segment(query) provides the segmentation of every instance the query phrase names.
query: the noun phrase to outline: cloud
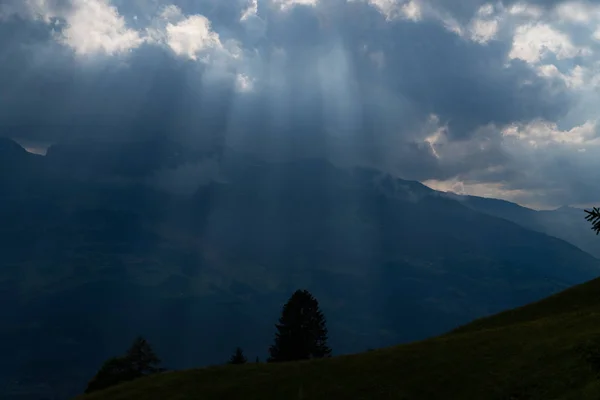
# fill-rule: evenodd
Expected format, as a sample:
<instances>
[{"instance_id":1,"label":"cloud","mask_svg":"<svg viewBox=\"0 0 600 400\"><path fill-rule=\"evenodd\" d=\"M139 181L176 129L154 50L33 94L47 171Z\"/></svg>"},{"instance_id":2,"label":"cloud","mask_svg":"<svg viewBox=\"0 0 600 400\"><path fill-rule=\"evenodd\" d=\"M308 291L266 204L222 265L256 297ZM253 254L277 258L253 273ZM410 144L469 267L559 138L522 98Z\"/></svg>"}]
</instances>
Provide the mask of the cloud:
<instances>
[{"instance_id":1,"label":"cloud","mask_svg":"<svg viewBox=\"0 0 600 400\"><path fill-rule=\"evenodd\" d=\"M367 3L378 9L386 18L388 20L399 18L415 21L418 21L422 19L423 15L422 3L418 0L401 1L395 0L367 0Z\"/></svg>"},{"instance_id":2,"label":"cloud","mask_svg":"<svg viewBox=\"0 0 600 400\"><path fill-rule=\"evenodd\" d=\"M408 178L426 181L441 187L490 193L527 203L544 204L597 201L600 184L573 184L597 172L600 150L596 139L600 75L600 4L588 1L389 0L238 0L226 2L211 0L4 0L0 5L0 60L4 68L0 80L0 134L42 143L70 139L169 136L195 146L226 145L275 159L310 155L326 157L342 165L372 165Z\"/></svg>"},{"instance_id":3,"label":"cloud","mask_svg":"<svg viewBox=\"0 0 600 400\"><path fill-rule=\"evenodd\" d=\"M173 4L162 6L158 15L150 17L149 26L136 28L128 26L125 18L109 0L72 0L68 3L49 0L27 0L25 5L18 6L14 3L10 3L0 10L5 19L11 15L15 15L45 22L51 30L56 41L69 47L79 56L86 56L98 54L115 55L129 52L145 44L165 45L171 49L176 55L194 60L204 59L211 56L209 53L225 53L232 57L239 57L239 51L234 40L224 43L220 39L219 34L213 31L210 20L202 14L185 15L179 7ZM133 15L133 20L137 22L137 15Z\"/></svg>"},{"instance_id":4,"label":"cloud","mask_svg":"<svg viewBox=\"0 0 600 400\"><path fill-rule=\"evenodd\" d=\"M596 202L598 193L594 181L595 174L600 165L597 159L600 143L597 121L587 121L578 126L563 130L555 123L540 120L524 124L516 124L500 128L492 126L487 127L488 133L498 131L502 138L493 147L499 150L502 157L476 168L464 169L453 176L445 179L432 179L425 182L428 186L436 189L460 193L511 199L525 205L542 208L555 207L566 204L583 204ZM493 134L487 137L497 137Z\"/></svg>"},{"instance_id":5,"label":"cloud","mask_svg":"<svg viewBox=\"0 0 600 400\"><path fill-rule=\"evenodd\" d=\"M22 18L27 18L41 20L48 23L53 19L66 13L69 8L67 4L65 4L59 0L24 0L20 2L15 2L11 1L0 4L0 17L4 20L16 15Z\"/></svg>"},{"instance_id":6,"label":"cloud","mask_svg":"<svg viewBox=\"0 0 600 400\"><path fill-rule=\"evenodd\" d=\"M575 46L567 35L554 29L547 24L538 23L529 25L519 26L516 30L509 58L514 59L520 59L531 64L535 64L550 55L554 55L559 60L567 58L573 58L579 55L586 55L590 53L590 49Z\"/></svg>"},{"instance_id":7,"label":"cloud","mask_svg":"<svg viewBox=\"0 0 600 400\"><path fill-rule=\"evenodd\" d=\"M101 52L111 55L126 52L136 48L142 44L144 40L139 33L126 27L125 21L116 8L105 0L80 0L73 3L73 9L65 17L65 26L59 35L59 40L70 47L79 55L86 55Z\"/></svg>"},{"instance_id":8,"label":"cloud","mask_svg":"<svg viewBox=\"0 0 600 400\"><path fill-rule=\"evenodd\" d=\"M561 130L556 123L550 123L546 121L534 121L527 124L516 124L505 127L502 131L502 135L506 137L513 137L525 142L534 147L547 146L557 144L578 145L580 149L585 150L584 145L596 146L600 143L596 121L586 121L583 125L577 126L567 130Z\"/></svg>"},{"instance_id":9,"label":"cloud","mask_svg":"<svg viewBox=\"0 0 600 400\"><path fill-rule=\"evenodd\" d=\"M201 60L205 62L211 62L210 58L219 55L229 56L235 58L240 57L241 50L237 46L234 40L226 44L222 43L219 34L213 31L210 20L202 15L195 15L185 16L177 6L171 5L164 8L155 27L148 29L149 35L152 41L166 44L176 55L196 61Z\"/></svg>"},{"instance_id":10,"label":"cloud","mask_svg":"<svg viewBox=\"0 0 600 400\"><path fill-rule=\"evenodd\" d=\"M26 0L20 3L12 2L0 5L0 17L5 20L15 15L25 18L43 22L49 25L57 41L71 48L78 55L87 55L102 52L110 55L129 51L140 46L144 40L139 33L134 30L127 28L125 21L116 8L107 0L75 0L68 2L57 0Z\"/></svg>"},{"instance_id":11,"label":"cloud","mask_svg":"<svg viewBox=\"0 0 600 400\"><path fill-rule=\"evenodd\" d=\"M258 12L258 0L250 0L248 3L246 8L242 11L240 19L241 21L245 21L257 16Z\"/></svg>"},{"instance_id":12,"label":"cloud","mask_svg":"<svg viewBox=\"0 0 600 400\"><path fill-rule=\"evenodd\" d=\"M282 11L286 11L295 6L312 6L312 7L316 6L319 0L271 0L271 3Z\"/></svg>"}]
</instances>

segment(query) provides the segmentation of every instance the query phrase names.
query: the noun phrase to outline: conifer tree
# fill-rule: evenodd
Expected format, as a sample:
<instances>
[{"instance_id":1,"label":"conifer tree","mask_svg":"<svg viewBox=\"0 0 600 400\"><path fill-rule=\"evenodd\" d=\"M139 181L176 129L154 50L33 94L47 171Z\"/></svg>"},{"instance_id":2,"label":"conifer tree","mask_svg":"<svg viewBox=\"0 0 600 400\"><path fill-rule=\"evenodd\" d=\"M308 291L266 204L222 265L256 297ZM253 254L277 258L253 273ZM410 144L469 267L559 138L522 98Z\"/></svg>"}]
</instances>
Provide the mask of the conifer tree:
<instances>
[{"instance_id":1,"label":"conifer tree","mask_svg":"<svg viewBox=\"0 0 600 400\"><path fill-rule=\"evenodd\" d=\"M133 380L143 376L163 371L164 369L158 367L161 361L156 355L151 347L145 339L141 336L136 338L125 355L111 358L105 362L97 373L88 384L85 393L89 393L100 390L127 381Z\"/></svg>"},{"instance_id":2,"label":"conifer tree","mask_svg":"<svg viewBox=\"0 0 600 400\"><path fill-rule=\"evenodd\" d=\"M91 379L86 388L85 393L90 393L110 387L129 380L135 379L135 377L126 358L124 357L112 357L105 362L93 378Z\"/></svg>"},{"instance_id":3,"label":"conifer tree","mask_svg":"<svg viewBox=\"0 0 600 400\"><path fill-rule=\"evenodd\" d=\"M239 347L237 347L234 353L231 357L229 361L229 364L245 364L247 361L242 349Z\"/></svg>"},{"instance_id":4,"label":"conifer tree","mask_svg":"<svg viewBox=\"0 0 600 400\"><path fill-rule=\"evenodd\" d=\"M125 357L129 360L133 373L137 376L143 376L162 371L158 366L161 362L147 341L143 337L139 336L134 340Z\"/></svg>"},{"instance_id":5,"label":"conifer tree","mask_svg":"<svg viewBox=\"0 0 600 400\"><path fill-rule=\"evenodd\" d=\"M595 231L597 236L600 232L600 208L596 207L593 207L591 211L585 210L584 210L586 214L588 215L584 218L592 224L592 228L591 229Z\"/></svg>"},{"instance_id":6,"label":"conifer tree","mask_svg":"<svg viewBox=\"0 0 600 400\"><path fill-rule=\"evenodd\" d=\"M270 356L267 362L276 362L328 357L331 355L331 350L327 345L328 335L325 318L319 307L318 301L306 290L297 290L283 307L282 313L276 328L276 333L274 343L269 350Z\"/></svg>"}]
</instances>

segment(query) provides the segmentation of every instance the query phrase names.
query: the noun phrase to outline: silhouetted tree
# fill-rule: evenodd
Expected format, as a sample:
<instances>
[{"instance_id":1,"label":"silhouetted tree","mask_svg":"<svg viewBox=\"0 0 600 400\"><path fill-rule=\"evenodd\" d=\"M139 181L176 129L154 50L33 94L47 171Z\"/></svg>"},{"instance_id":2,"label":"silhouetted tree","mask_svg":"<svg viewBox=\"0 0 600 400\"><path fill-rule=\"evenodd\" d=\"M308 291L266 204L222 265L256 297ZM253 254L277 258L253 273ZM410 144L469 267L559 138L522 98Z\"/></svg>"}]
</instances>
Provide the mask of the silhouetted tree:
<instances>
[{"instance_id":1,"label":"silhouetted tree","mask_svg":"<svg viewBox=\"0 0 600 400\"><path fill-rule=\"evenodd\" d=\"M143 376L163 371L158 366L161 362L147 341L143 337L139 336L134 341L127 353L125 357L129 360L132 369L137 376Z\"/></svg>"},{"instance_id":2,"label":"silhouetted tree","mask_svg":"<svg viewBox=\"0 0 600 400\"><path fill-rule=\"evenodd\" d=\"M124 356L111 358L105 362L97 373L88 384L85 393L88 393L104 389L122 382L133 380L143 376L163 371L165 370L158 367L161 361L156 355L146 340L141 337L137 337Z\"/></svg>"},{"instance_id":3,"label":"silhouetted tree","mask_svg":"<svg viewBox=\"0 0 600 400\"><path fill-rule=\"evenodd\" d=\"M239 347L237 347L234 353L231 357L229 361L229 364L245 364L247 361L242 349Z\"/></svg>"},{"instance_id":4,"label":"silhouetted tree","mask_svg":"<svg viewBox=\"0 0 600 400\"><path fill-rule=\"evenodd\" d=\"M597 235L600 233L600 208L596 207L593 207L591 211L587 210L584 210L588 215L584 218L593 224L591 229L595 231Z\"/></svg>"},{"instance_id":5,"label":"silhouetted tree","mask_svg":"<svg viewBox=\"0 0 600 400\"><path fill-rule=\"evenodd\" d=\"M282 314L276 327L277 331L275 337L274 343L269 350L270 356L267 362L276 362L328 357L331 355L331 349L327 346L328 334L325 317L319 308L318 301L306 290L297 290L283 307Z\"/></svg>"},{"instance_id":6,"label":"silhouetted tree","mask_svg":"<svg viewBox=\"0 0 600 400\"><path fill-rule=\"evenodd\" d=\"M131 369L128 360L124 357L114 357L107 360L88 384L85 393L89 393L107 388L129 380L135 379L135 375Z\"/></svg>"}]
</instances>

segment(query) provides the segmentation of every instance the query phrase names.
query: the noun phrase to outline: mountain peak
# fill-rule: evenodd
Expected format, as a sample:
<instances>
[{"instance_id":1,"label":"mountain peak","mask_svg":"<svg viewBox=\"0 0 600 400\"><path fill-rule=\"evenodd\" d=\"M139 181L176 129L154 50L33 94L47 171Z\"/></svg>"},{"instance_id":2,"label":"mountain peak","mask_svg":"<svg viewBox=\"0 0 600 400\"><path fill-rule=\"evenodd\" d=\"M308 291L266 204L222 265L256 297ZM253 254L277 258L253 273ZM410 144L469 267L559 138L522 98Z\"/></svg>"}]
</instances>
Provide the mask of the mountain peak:
<instances>
[{"instance_id":1,"label":"mountain peak","mask_svg":"<svg viewBox=\"0 0 600 400\"><path fill-rule=\"evenodd\" d=\"M554 211L562 212L566 212L581 211L578 208L567 205L563 205L555 209Z\"/></svg>"},{"instance_id":2,"label":"mountain peak","mask_svg":"<svg viewBox=\"0 0 600 400\"><path fill-rule=\"evenodd\" d=\"M575 210L575 208L570 206L561 206L559 207L555 210L553 211L562 211Z\"/></svg>"}]
</instances>

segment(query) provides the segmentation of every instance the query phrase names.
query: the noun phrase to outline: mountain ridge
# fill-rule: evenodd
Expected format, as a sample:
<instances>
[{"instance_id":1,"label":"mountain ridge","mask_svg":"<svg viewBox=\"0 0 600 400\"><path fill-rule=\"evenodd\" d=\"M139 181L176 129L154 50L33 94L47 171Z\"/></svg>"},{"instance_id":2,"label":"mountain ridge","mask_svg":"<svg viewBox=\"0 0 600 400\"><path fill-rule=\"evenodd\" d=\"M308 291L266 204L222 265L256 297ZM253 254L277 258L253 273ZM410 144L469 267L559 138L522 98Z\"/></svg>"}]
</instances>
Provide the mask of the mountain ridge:
<instances>
[{"instance_id":1,"label":"mountain ridge","mask_svg":"<svg viewBox=\"0 0 600 400\"><path fill-rule=\"evenodd\" d=\"M116 353L135 334L144 333L171 367L181 368L216 363L228 358L232 346L241 345L250 357L266 352L280 303L299 287L308 288L319 299L330 322L333 351L344 354L434 336L479 317L534 301L600 275L600 262L569 243L466 206L416 182L404 181L372 169L343 170L324 160L301 160L273 164L227 150L220 157L220 179L200 186L192 196L168 193L146 180L95 179L102 174L93 170L84 177L71 169L31 168L29 186L0 179L0 216L5 222L0 228L0 284L13 307L2 312L9 329L1 330L5 365L0 364L0 379L42 383L65 389L52 395L61 399L77 393L105 358ZM68 355L70 362L64 369L56 368L54 360ZM114 171L109 158L102 160L101 172ZM37 348L48 339L59 344L50 349ZM189 347L199 341L212 344L209 349ZM173 341L173 332L186 332L177 341ZM75 323L85 315L85 328ZM91 309L97 317L86 316Z\"/></svg>"},{"instance_id":2,"label":"mountain ridge","mask_svg":"<svg viewBox=\"0 0 600 400\"><path fill-rule=\"evenodd\" d=\"M553 210L535 210L500 199L491 199L474 196L446 193L445 195L458 201L475 210L514 222L528 229L544 233L571 243L595 257L600 259L600 248L596 245L595 236L585 218L583 210L568 206L563 206Z\"/></svg>"}]
</instances>

